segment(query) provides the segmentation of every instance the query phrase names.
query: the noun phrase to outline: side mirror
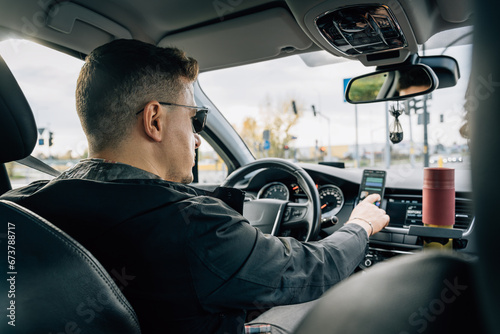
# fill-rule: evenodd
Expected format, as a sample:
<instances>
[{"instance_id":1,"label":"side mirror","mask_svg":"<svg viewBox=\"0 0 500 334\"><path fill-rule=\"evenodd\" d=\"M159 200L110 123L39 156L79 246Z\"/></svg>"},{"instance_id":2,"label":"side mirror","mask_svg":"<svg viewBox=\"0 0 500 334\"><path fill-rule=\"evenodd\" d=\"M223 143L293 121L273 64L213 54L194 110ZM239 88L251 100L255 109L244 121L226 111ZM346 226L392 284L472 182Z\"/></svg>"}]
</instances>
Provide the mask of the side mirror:
<instances>
[{"instance_id":1,"label":"side mirror","mask_svg":"<svg viewBox=\"0 0 500 334\"><path fill-rule=\"evenodd\" d=\"M353 104L395 100L410 98L411 97L430 93L438 87L439 83L438 78L430 67L422 64L414 64L412 65L406 65L390 69L386 69L356 77L350 80L347 86L345 94L346 101Z\"/></svg>"}]
</instances>

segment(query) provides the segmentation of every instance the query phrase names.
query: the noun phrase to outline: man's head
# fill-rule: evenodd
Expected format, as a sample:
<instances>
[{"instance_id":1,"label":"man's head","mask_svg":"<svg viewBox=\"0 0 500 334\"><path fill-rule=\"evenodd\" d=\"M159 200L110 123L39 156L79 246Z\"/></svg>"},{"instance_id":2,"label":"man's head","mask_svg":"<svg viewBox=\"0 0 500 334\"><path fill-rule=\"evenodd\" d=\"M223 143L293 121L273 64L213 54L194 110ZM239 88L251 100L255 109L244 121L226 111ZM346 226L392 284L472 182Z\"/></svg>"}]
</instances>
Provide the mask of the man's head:
<instances>
[{"instance_id":1,"label":"man's head","mask_svg":"<svg viewBox=\"0 0 500 334\"><path fill-rule=\"evenodd\" d=\"M427 74L423 72L421 68L415 67L417 68L411 68L408 70L400 70L400 76L398 85L399 95L403 96L423 92L431 87L431 80Z\"/></svg>"},{"instance_id":2,"label":"man's head","mask_svg":"<svg viewBox=\"0 0 500 334\"><path fill-rule=\"evenodd\" d=\"M192 85L198 75L198 65L195 59L187 57L181 50L174 48L162 48L135 40L117 40L97 48L89 54L78 78L76 93L76 105L78 114L89 143L90 157L121 158L118 160L156 173L164 178L179 182L190 182L192 178L191 169L195 146L199 145L199 137L193 133L190 122L195 113L194 109L159 104L163 102L193 106L194 102ZM132 157L134 151L142 153L138 156ZM126 151L133 162L127 161ZM118 150L124 153L119 155ZM183 158L187 161L182 164ZM188 167L187 160L191 161Z\"/></svg>"}]
</instances>

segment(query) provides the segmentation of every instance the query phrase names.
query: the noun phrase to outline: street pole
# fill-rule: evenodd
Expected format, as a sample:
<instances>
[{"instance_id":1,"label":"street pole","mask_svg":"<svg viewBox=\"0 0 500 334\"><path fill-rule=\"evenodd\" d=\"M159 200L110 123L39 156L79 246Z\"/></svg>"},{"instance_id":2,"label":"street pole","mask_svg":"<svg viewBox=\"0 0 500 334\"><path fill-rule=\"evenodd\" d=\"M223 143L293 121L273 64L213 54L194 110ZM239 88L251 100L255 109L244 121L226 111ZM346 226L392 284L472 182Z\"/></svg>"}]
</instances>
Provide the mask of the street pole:
<instances>
[{"instance_id":1,"label":"street pole","mask_svg":"<svg viewBox=\"0 0 500 334\"><path fill-rule=\"evenodd\" d=\"M389 107L388 102L385 102L385 106L386 124L386 143L384 152L385 160L385 168L388 169L390 168L391 159L390 148L391 150L390 141L389 121Z\"/></svg>"},{"instance_id":2,"label":"street pole","mask_svg":"<svg viewBox=\"0 0 500 334\"><path fill-rule=\"evenodd\" d=\"M327 118L328 126L328 148L327 152L328 156L328 161L332 161L331 148L331 129L330 120L331 119Z\"/></svg>"},{"instance_id":3,"label":"street pole","mask_svg":"<svg viewBox=\"0 0 500 334\"><path fill-rule=\"evenodd\" d=\"M423 110L424 142L423 152L424 154L424 167L429 167L429 157L428 136L428 124L429 116L427 110L427 95L423 95ZM425 42L422 46L422 53L424 57L425 55Z\"/></svg>"},{"instance_id":4,"label":"street pole","mask_svg":"<svg viewBox=\"0 0 500 334\"><path fill-rule=\"evenodd\" d=\"M375 154L374 149L375 151L375 145L373 141L373 132L376 130L372 130L370 131L371 147L371 161L370 166L373 167L375 166Z\"/></svg>"},{"instance_id":5,"label":"street pole","mask_svg":"<svg viewBox=\"0 0 500 334\"><path fill-rule=\"evenodd\" d=\"M357 104L355 104L355 167L358 168L360 167L359 154L358 132L358 111Z\"/></svg>"},{"instance_id":6,"label":"street pole","mask_svg":"<svg viewBox=\"0 0 500 334\"><path fill-rule=\"evenodd\" d=\"M414 168L415 166L414 147L414 145L412 131L411 112L409 108L409 102L407 99L405 102L405 110L408 114L409 118L409 127L410 143L410 147L409 154L411 167Z\"/></svg>"},{"instance_id":7,"label":"street pole","mask_svg":"<svg viewBox=\"0 0 500 334\"><path fill-rule=\"evenodd\" d=\"M326 116L322 113L316 110L314 105L312 105L312 110L315 117L318 115L326 119L327 120L328 132L328 148L327 155L328 153L327 160L327 161L331 161L332 160L331 157L331 129L330 118Z\"/></svg>"},{"instance_id":8,"label":"street pole","mask_svg":"<svg viewBox=\"0 0 500 334\"><path fill-rule=\"evenodd\" d=\"M429 167L429 157L428 136L428 124L429 116L427 110L427 95L424 95L423 100L423 110L424 140L424 148L423 146L424 154L424 167Z\"/></svg>"}]
</instances>

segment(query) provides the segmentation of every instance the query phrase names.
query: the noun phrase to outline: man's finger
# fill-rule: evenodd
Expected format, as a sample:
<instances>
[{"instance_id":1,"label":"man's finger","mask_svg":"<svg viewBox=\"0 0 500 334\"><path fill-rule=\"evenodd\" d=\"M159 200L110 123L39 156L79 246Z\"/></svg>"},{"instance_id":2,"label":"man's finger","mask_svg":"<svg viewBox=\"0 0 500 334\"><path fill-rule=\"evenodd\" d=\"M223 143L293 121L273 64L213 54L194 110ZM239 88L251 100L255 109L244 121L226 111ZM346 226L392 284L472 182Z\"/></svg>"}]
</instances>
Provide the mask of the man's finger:
<instances>
[{"instance_id":1,"label":"man's finger","mask_svg":"<svg viewBox=\"0 0 500 334\"><path fill-rule=\"evenodd\" d=\"M363 201L364 201L368 202L372 204L376 202L381 200L380 195L378 194L371 194L367 196Z\"/></svg>"}]
</instances>

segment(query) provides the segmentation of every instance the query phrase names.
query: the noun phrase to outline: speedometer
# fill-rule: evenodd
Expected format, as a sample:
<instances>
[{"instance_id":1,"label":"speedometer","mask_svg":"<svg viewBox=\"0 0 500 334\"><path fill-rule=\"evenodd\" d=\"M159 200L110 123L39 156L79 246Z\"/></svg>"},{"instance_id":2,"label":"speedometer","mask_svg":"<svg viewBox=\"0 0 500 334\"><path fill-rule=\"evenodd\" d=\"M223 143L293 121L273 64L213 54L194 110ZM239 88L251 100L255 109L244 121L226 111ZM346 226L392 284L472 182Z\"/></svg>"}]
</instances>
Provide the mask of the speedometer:
<instances>
[{"instance_id":1,"label":"speedometer","mask_svg":"<svg viewBox=\"0 0 500 334\"><path fill-rule=\"evenodd\" d=\"M322 215L328 214L329 215L334 215L338 213L342 209L344 202L344 196L342 191L339 187L332 185L325 185L319 188L319 195L321 203L321 207Z\"/></svg>"},{"instance_id":2,"label":"speedometer","mask_svg":"<svg viewBox=\"0 0 500 334\"><path fill-rule=\"evenodd\" d=\"M289 200L289 191L288 189L283 183L279 182L273 182L264 186L259 192L257 197L260 198L267 198L285 200Z\"/></svg>"}]
</instances>

